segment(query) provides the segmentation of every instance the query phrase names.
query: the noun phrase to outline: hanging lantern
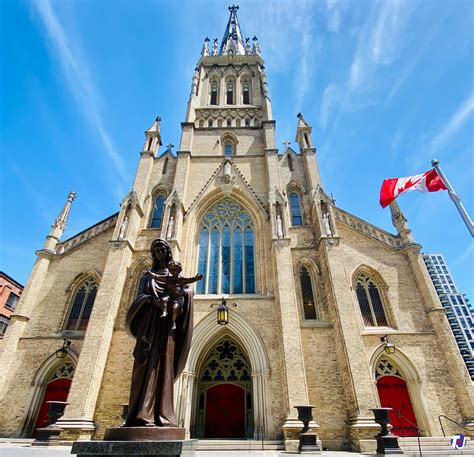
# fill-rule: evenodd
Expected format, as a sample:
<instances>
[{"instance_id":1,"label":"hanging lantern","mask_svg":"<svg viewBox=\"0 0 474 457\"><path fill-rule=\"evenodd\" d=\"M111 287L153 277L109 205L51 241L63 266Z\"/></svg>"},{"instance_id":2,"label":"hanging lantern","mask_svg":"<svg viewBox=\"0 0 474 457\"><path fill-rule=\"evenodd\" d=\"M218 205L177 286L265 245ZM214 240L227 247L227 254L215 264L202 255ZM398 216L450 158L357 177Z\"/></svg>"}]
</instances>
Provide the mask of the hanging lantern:
<instances>
[{"instance_id":1,"label":"hanging lantern","mask_svg":"<svg viewBox=\"0 0 474 457\"><path fill-rule=\"evenodd\" d=\"M218 306L217 311L217 323L220 325L227 325L228 323L228 308L226 305L226 301L223 299L220 305Z\"/></svg>"},{"instance_id":2,"label":"hanging lantern","mask_svg":"<svg viewBox=\"0 0 474 457\"><path fill-rule=\"evenodd\" d=\"M381 341L385 344L384 351L387 353L385 354L391 355L395 353L396 352L396 348L394 344L390 343L388 340L388 335L384 335L386 336L381 337Z\"/></svg>"},{"instance_id":3,"label":"hanging lantern","mask_svg":"<svg viewBox=\"0 0 474 457\"><path fill-rule=\"evenodd\" d=\"M68 355L68 349L67 349L71 344L72 342L68 340L64 339L63 342L63 346L59 349L55 351L55 354L56 358L63 359Z\"/></svg>"}]
</instances>

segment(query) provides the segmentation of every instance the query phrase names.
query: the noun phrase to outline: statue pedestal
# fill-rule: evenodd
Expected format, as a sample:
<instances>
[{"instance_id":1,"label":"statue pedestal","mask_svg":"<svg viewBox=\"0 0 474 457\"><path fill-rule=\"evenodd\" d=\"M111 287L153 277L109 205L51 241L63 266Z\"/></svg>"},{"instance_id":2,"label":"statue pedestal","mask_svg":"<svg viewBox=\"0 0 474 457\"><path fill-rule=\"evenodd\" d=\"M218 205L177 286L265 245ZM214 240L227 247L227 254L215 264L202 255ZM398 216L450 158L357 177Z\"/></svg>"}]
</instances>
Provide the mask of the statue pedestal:
<instances>
[{"instance_id":1,"label":"statue pedestal","mask_svg":"<svg viewBox=\"0 0 474 457\"><path fill-rule=\"evenodd\" d=\"M198 440L185 440L185 428L171 427L114 427L106 429L103 441L78 441L74 442L71 452L79 457L107 457L111 456L130 457L193 457L196 449Z\"/></svg>"}]
</instances>

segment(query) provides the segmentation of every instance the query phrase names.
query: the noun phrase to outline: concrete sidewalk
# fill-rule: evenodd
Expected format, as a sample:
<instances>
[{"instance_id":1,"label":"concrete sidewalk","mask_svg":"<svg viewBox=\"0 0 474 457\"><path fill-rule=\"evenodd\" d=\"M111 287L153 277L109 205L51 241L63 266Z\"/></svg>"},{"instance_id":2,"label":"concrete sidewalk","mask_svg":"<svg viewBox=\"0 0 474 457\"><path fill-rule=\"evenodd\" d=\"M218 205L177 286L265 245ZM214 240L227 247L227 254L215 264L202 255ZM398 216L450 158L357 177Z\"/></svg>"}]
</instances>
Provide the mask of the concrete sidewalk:
<instances>
[{"instance_id":1,"label":"concrete sidewalk","mask_svg":"<svg viewBox=\"0 0 474 457\"><path fill-rule=\"evenodd\" d=\"M14 442L16 443L0 443L0 457L70 457L70 446L65 446L43 447L32 446L28 443ZM283 451L205 451L196 451L196 457L293 457L299 456L299 454L291 453ZM321 455L324 457L349 457L375 455L373 454L364 454L348 452L324 451L320 454L304 454L305 456L316 455Z\"/></svg>"}]
</instances>

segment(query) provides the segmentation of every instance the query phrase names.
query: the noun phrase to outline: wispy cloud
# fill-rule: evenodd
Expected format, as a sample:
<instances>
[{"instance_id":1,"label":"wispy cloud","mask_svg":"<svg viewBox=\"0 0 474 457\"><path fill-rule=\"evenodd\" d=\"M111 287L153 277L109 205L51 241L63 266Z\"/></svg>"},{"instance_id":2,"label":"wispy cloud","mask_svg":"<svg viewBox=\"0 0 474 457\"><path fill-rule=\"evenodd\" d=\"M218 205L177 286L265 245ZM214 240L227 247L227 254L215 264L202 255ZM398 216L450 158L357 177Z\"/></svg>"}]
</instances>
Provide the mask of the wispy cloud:
<instances>
[{"instance_id":1,"label":"wispy cloud","mask_svg":"<svg viewBox=\"0 0 474 457\"><path fill-rule=\"evenodd\" d=\"M452 115L448 122L446 124L433 138L430 145L430 150L432 153L436 152L442 148L459 130L466 122L474 112L474 94L471 94L458 108Z\"/></svg>"},{"instance_id":2,"label":"wispy cloud","mask_svg":"<svg viewBox=\"0 0 474 457\"><path fill-rule=\"evenodd\" d=\"M326 0L326 8L328 12L328 17L326 25L329 31L337 33L339 32L342 20L341 6L342 4L336 0Z\"/></svg>"},{"instance_id":3,"label":"wispy cloud","mask_svg":"<svg viewBox=\"0 0 474 457\"><path fill-rule=\"evenodd\" d=\"M49 0L44 0L32 3L38 13L47 33L48 42L54 54L59 60L70 90L76 100L81 111L87 122L96 132L109 159L122 181L117 192L122 196L124 192L123 185L127 180L123 159L117 151L111 137L106 128L100 110L100 98L90 75L90 71L86 60L81 57L78 43L73 43L70 34L66 34Z\"/></svg>"},{"instance_id":4,"label":"wispy cloud","mask_svg":"<svg viewBox=\"0 0 474 457\"><path fill-rule=\"evenodd\" d=\"M457 258L454 263L454 265L457 265L464 262L465 261L470 257L474 255L474 242L471 242L471 243L468 248L464 251L462 255Z\"/></svg>"},{"instance_id":5,"label":"wispy cloud","mask_svg":"<svg viewBox=\"0 0 474 457\"><path fill-rule=\"evenodd\" d=\"M405 30L412 12L412 8L399 0L387 2L375 2L364 26L357 31L357 42L352 59L349 65L347 79L340 83L333 82L329 83L323 95L320 111L321 124L324 129L327 125L330 113L339 110L345 111L354 110L375 102L374 94L382 82L386 83L387 79L385 74L381 79L382 70L389 67L393 67L406 43ZM393 73L389 77L394 78Z\"/></svg>"}]
</instances>

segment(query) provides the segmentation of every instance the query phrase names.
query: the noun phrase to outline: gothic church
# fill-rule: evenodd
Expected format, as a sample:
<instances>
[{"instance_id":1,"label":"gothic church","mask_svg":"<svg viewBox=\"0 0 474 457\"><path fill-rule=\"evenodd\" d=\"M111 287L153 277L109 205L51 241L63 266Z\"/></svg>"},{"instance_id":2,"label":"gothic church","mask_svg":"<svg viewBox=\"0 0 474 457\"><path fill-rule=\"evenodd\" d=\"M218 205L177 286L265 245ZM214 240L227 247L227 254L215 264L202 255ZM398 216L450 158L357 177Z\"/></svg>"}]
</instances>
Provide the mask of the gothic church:
<instances>
[{"instance_id":1,"label":"gothic church","mask_svg":"<svg viewBox=\"0 0 474 457\"><path fill-rule=\"evenodd\" d=\"M152 239L166 238L189 277L199 271L205 278L195 286L194 338L187 365L175 387L175 409L189 436L201 439L235 439L264 440L292 450L301 427L294 405L314 405L314 428L325 449L373 450L377 428L371 408L390 406L401 415L392 414L393 431L401 436L415 436L419 427L423 436L441 436L439 414L468 425L474 419L472 384L408 223L395 202L390 208L396 234L389 233L336 206L321 184L311 124L299 113L296 126L297 148L279 152L275 143L275 125L262 55L257 39L243 39L236 8L232 6L222 42L205 40L194 74L179 149L157 154L161 141L159 117L146 132L131 192L122 200L119 212L66 240L61 240L74 196L72 192L40 250L23 295L0 347L0 435L14 437L31 437L46 421L46 400L67 400L69 404L59 422L63 439L101 439L106 426L121 424L122 405L128 401L134 341L124 332L126 310L140 289L143 272L151 266L149 251ZM228 325L217 324L216 307L224 296L229 307ZM395 346L395 352L386 350L388 343Z\"/></svg>"}]
</instances>

